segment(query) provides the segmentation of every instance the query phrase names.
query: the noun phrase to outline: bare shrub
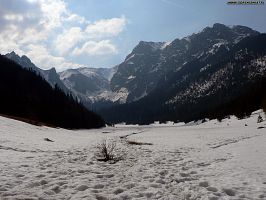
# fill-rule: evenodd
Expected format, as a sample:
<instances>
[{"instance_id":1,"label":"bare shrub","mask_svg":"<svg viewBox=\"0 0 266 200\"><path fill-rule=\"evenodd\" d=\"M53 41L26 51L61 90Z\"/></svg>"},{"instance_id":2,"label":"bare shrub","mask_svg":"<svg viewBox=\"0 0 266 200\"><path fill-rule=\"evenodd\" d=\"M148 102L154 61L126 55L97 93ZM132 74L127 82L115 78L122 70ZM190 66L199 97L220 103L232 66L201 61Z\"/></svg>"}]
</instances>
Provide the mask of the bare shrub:
<instances>
[{"instance_id":1,"label":"bare shrub","mask_svg":"<svg viewBox=\"0 0 266 200\"><path fill-rule=\"evenodd\" d=\"M116 150L116 142L114 141L110 141L104 140L96 146L97 151L96 153L96 157L98 161L101 161L114 163L122 159L121 157L117 156L115 152Z\"/></svg>"},{"instance_id":2,"label":"bare shrub","mask_svg":"<svg viewBox=\"0 0 266 200\"><path fill-rule=\"evenodd\" d=\"M263 119L261 115L259 115L257 119L257 123L259 123L263 122Z\"/></svg>"}]
</instances>

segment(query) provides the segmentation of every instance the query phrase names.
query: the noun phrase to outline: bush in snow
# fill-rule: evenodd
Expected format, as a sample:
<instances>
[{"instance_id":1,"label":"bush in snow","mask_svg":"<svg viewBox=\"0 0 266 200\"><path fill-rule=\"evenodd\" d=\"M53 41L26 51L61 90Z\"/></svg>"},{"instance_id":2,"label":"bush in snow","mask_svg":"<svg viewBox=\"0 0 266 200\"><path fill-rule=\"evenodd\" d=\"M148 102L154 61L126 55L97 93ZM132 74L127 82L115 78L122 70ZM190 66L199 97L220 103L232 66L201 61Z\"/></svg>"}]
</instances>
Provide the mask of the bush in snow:
<instances>
[{"instance_id":1,"label":"bush in snow","mask_svg":"<svg viewBox=\"0 0 266 200\"><path fill-rule=\"evenodd\" d=\"M98 161L101 161L114 163L122 159L120 158L122 157L117 156L115 152L117 150L116 147L116 142L114 141L110 141L104 140L96 146L97 150L96 153L96 157Z\"/></svg>"},{"instance_id":2,"label":"bush in snow","mask_svg":"<svg viewBox=\"0 0 266 200\"><path fill-rule=\"evenodd\" d=\"M261 115L259 115L257 121L257 123L259 123L263 122L263 117L262 119Z\"/></svg>"}]
</instances>

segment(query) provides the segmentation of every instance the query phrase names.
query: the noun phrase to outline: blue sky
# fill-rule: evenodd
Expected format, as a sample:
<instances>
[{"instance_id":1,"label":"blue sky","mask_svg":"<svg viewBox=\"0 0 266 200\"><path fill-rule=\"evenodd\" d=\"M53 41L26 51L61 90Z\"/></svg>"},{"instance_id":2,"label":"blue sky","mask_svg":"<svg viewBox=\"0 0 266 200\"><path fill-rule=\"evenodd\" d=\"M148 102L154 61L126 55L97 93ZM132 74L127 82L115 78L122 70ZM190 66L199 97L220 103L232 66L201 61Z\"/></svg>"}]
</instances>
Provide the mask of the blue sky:
<instances>
[{"instance_id":1,"label":"blue sky","mask_svg":"<svg viewBox=\"0 0 266 200\"><path fill-rule=\"evenodd\" d=\"M21 55L25 54L31 58L39 67L46 69L54 67L59 71L69 68L74 68L87 66L92 67L111 67L122 62L127 54L142 40L147 41L171 41L176 38L181 38L199 31L207 26L212 26L215 22L223 23L227 25L243 25L248 26L261 32L266 32L266 5L254 6L233 6L227 5L225 0L119 0L4 0L0 0L0 50L2 54L12 50L14 50Z\"/></svg>"}]
</instances>

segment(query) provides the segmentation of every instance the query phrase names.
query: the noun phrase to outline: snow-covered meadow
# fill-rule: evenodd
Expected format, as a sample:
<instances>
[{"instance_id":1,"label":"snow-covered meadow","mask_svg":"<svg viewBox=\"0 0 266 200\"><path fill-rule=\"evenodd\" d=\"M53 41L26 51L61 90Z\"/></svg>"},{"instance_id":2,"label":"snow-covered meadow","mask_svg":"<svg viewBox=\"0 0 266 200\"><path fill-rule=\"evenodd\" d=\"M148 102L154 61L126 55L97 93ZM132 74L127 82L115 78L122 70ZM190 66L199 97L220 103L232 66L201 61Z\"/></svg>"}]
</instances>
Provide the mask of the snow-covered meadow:
<instances>
[{"instance_id":1,"label":"snow-covered meadow","mask_svg":"<svg viewBox=\"0 0 266 200\"><path fill-rule=\"evenodd\" d=\"M95 199L99 200L112 199L165 199L181 200L190 199L216 200L239 199L266 199L266 121L257 124L257 118L261 111L257 111L249 118L241 120L232 117L221 122L214 120L199 124L195 123L174 125L124 126L111 127L95 130L84 130L74 131L44 127L38 127L6 118L0 117L0 199ZM117 145L116 153L122 156L122 160L113 164L97 161L95 154L97 150L96 146L104 140L115 141ZM136 145L128 144L127 141L151 143L153 145ZM43 139L48 138L53 141L52 143Z\"/></svg>"}]
</instances>

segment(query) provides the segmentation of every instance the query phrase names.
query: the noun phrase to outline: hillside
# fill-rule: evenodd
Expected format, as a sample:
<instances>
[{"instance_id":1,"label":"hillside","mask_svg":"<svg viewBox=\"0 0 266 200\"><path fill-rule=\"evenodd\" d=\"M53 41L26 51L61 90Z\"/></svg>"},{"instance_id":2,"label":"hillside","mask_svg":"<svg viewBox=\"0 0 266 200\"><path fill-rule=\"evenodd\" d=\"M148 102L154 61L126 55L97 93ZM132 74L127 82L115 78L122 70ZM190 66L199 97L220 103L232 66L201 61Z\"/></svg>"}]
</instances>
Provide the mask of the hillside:
<instances>
[{"instance_id":1,"label":"hillside","mask_svg":"<svg viewBox=\"0 0 266 200\"><path fill-rule=\"evenodd\" d=\"M46 124L52 126L75 129L84 128L98 128L104 126L104 122L99 116L92 112L87 110L85 107L73 99L71 95L67 95L56 86L53 89L41 76L37 75L35 71L31 69L25 69L16 63L0 55L0 91L1 95L0 102L0 114L8 115L9 116L22 118Z\"/></svg>"}]
</instances>

